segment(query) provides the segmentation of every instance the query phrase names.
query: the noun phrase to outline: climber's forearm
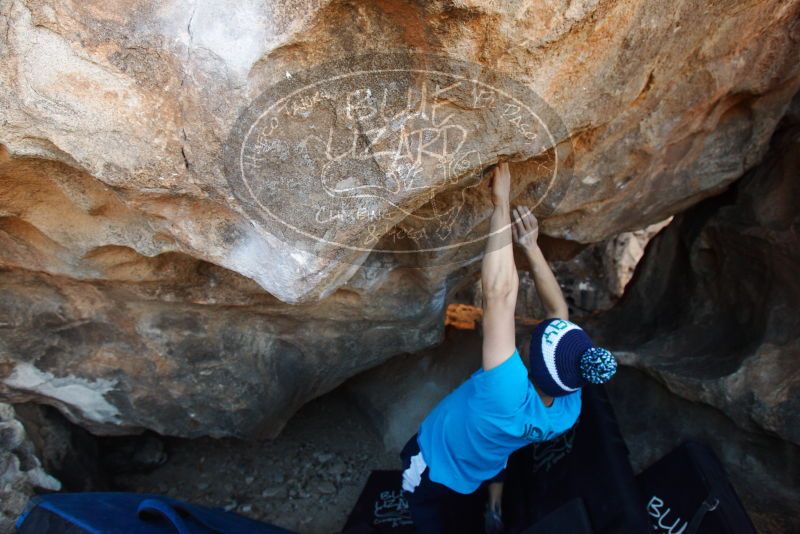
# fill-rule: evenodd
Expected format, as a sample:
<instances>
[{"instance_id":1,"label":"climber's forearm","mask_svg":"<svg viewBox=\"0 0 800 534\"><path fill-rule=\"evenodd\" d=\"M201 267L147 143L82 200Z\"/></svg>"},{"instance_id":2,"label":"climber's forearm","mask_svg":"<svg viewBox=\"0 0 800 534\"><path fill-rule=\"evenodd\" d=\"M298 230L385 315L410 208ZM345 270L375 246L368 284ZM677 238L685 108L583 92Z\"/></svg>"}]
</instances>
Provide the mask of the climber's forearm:
<instances>
[{"instance_id":1,"label":"climber's forearm","mask_svg":"<svg viewBox=\"0 0 800 534\"><path fill-rule=\"evenodd\" d=\"M482 264L481 276L483 297L485 301L501 298L506 300L513 293L515 299L518 282L518 277L513 257L511 230L510 208L507 202L495 206L490 222L490 234L488 238Z\"/></svg>"},{"instance_id":2,"label":"climber's forearm","mask_svg":"<svg viewBox=\"0 0 800 534\"><path fill-rule=\"evenodd\" d=\"M515 350L515 333L514 314L518 285L518 275L514 264L510 225L510 210L507 203L496 206L491 219L491 234L488 239L482 265L483 334L482 361L484 370L489 370L503 363Z\"/></svg>"},{"instance_id":3,"label":"climber's forearm","mask_svg":"<svg viewBox=\"0 0 800 534\"><path fill-rule=\"evenodd\" d=\"M532 276L536 289L545 310L547 318L559 318L568 320L569 316L568 307L559 284L547 261L538 245L524 247L524 251L529 263Z\"/></svg>"}]
</instances>

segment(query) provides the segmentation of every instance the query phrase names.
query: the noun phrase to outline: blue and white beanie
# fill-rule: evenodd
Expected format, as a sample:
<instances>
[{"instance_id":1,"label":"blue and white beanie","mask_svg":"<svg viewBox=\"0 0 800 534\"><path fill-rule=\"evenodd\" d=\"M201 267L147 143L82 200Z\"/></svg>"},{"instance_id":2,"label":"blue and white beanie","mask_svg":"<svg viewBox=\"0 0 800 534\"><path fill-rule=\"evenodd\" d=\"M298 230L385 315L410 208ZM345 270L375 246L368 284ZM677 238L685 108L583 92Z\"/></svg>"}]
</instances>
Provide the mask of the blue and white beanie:
<instances>
[{"instance_id":1,"label":"blue and white beanie","mask_svg":"<svg viewBox=\"0 0 800 534\"><path fill-rule=\"evenodd\" d=\"M607 382L615 373L617 366L614 356L607 350L595 346L584 330L574 323L560 319L548 319L539 324L532 334L529 353L531 378L544 393L553 397L566 395L579 389L588 383L599 384Z\"/></svg>"}]
</instances>

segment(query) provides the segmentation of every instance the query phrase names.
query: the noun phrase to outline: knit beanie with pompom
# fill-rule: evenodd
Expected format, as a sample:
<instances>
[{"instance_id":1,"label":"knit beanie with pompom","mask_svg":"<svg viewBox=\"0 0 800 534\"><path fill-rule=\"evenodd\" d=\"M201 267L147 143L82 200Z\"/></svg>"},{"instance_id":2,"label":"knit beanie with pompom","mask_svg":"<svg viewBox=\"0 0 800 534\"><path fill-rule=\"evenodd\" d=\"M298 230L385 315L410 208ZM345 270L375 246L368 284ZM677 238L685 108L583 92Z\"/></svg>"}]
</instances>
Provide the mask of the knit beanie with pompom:
<instances>
[{"instance_id":1,"label":"knit beanie with pompom","mask_svg":"<svg viewBox=\"0 0 800 534\"><path fill-rule=\"evenodd\" d=\"M531 378L544 393L553 397L566 395L579 389L588 383L599 384L607 382L615 373L617 366L614 356L607 350L595 346L584 330L572 322L560 319L549 319L539 324L532 334L529 353Z\"/></svg>"}]
</instances>

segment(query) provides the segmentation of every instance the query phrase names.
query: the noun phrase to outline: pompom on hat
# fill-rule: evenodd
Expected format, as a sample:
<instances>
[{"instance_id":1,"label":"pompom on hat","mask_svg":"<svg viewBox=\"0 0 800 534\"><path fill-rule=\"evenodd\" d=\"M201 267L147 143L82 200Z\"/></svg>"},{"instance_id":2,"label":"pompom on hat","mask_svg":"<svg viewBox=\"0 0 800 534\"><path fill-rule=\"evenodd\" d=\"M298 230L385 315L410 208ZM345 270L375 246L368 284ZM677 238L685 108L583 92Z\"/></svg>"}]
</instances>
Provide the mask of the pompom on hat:
<instances>
[{"instance_id":1,"label":"pompom on hat","mask_svg":"<svg viewBox=\"0 0 800 534\"><path fill-rule=\"evenodd\" d=\"M539 324L532 334L529 353L531 378L544 393L553 397L567 395L590 383L601 384L609 381L616 371L617 363L614 357L608 350L595 346L584 330L572 322L560 319L549 319Z\"/></svg>"}]
</instances>

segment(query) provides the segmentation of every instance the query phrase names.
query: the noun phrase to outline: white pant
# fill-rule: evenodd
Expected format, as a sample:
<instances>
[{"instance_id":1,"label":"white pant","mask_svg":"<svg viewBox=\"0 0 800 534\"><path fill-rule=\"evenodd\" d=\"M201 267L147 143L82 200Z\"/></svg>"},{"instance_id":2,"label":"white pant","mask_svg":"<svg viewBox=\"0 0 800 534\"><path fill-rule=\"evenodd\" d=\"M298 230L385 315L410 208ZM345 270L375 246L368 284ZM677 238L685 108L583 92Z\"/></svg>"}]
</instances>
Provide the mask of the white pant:
<instances>
[{"instance_id":1,"label":"white pant","mask_svg":"<svg viewBox=\"0 0 800 534\"><path fill-rule=\"evenodd\" d=\"M413 493L416 488L420 484L422 474L427 467L427 465L420 450L420 452L410 458L410 466L402 473L402 489Z\"/></svg>"}]
</instances>

